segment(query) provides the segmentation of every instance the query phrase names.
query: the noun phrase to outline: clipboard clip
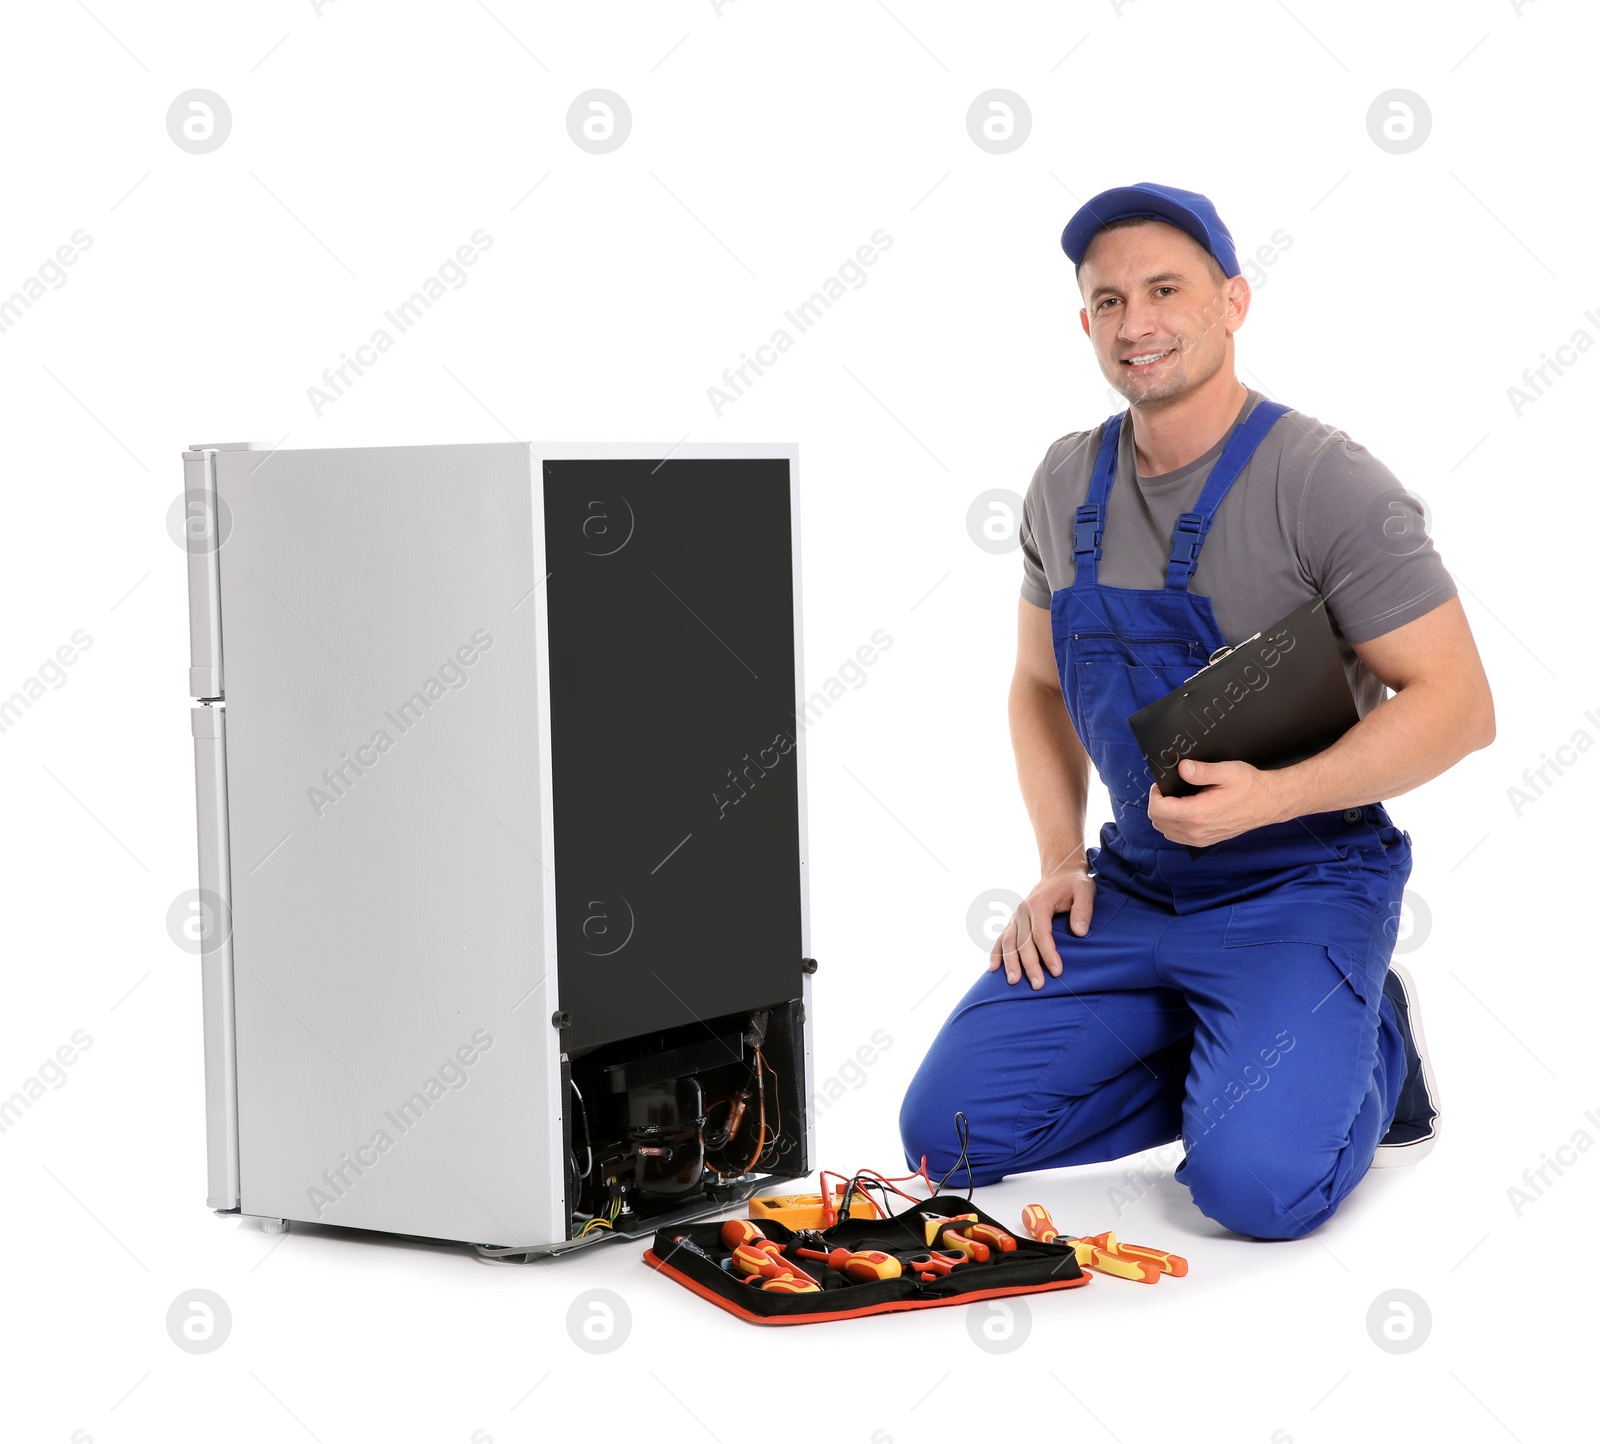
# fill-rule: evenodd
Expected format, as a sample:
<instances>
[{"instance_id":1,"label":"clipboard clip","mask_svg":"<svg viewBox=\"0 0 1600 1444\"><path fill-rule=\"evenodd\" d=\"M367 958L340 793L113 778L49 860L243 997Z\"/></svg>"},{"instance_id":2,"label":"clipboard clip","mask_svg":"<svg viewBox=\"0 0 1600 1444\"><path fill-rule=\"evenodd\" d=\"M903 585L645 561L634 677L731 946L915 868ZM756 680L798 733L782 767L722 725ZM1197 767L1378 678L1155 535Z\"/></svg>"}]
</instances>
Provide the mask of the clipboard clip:
<instances>
[{"instance_id":1,"label":"clipboard clip","mask_svg":"<svg viewBox=\"0 0 1600 1444\"><path fill-rule=\"evenodd\" d=\"M1259 639L1263 634L1259 629L1256 633L1231 646L1226 645L1217 649L1211 653L1205 666L1189 676L1185 681L1192 681L1208 668L1223 660L1235 650Z\"/></svg>"}]
</instances>

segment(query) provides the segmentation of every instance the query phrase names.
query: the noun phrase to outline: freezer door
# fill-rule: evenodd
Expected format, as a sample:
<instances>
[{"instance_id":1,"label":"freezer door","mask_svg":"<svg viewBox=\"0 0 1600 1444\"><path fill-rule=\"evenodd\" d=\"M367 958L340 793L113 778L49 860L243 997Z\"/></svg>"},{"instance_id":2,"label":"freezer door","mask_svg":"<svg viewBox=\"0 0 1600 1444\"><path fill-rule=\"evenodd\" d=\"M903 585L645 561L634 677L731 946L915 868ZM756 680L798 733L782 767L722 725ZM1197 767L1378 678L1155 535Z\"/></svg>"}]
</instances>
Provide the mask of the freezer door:
<instances>
[{"instance_id":1,"label":"freezer door","mask_svg":"<svg viewBox=\"0 0 1600 1444\"><path fill-rule=\"evenodd\" d=\"M532 488L528 447L512 444L216 452L215 485L231 524L217 555L226 677L228 823L231 863L240 1187L242 1212L481 1243L545 1242L566 1236L555 980L542 959L550 892L541 777L549 755L539 727Z\"/></svg>"}]
</instances>

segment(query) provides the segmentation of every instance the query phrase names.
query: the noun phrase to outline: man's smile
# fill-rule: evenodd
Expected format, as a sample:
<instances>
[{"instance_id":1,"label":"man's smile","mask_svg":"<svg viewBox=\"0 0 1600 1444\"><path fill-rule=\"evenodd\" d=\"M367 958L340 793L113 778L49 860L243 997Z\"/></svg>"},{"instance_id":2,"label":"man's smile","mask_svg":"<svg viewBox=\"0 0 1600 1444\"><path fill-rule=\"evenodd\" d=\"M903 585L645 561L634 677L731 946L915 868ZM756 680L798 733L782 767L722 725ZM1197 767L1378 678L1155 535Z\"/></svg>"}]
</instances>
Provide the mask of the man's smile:
<instances>
[{"instance_id":1,"label":"man's smile","mask_svg":"<svg viewBox=\"0 0 1600 1444\"><path fill-rule=\"evenodd\" d=\"M1155 364L1175 354L1177 347L1167 349L1143 352L1123 359L1122 364L1138 369Z\"/></svg>"}]
</instances>

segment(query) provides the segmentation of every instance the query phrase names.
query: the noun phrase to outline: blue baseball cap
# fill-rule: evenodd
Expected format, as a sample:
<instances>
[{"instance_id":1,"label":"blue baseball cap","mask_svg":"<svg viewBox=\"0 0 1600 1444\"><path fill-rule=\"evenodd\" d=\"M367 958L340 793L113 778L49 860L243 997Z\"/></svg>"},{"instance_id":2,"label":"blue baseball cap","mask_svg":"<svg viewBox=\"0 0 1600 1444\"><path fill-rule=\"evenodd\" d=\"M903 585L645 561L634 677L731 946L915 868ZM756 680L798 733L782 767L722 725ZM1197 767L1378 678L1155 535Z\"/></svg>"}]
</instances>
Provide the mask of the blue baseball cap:
<instances>
[{"instance_id":1,"label":"blue baseball cap","mask_svg":"<svg viewBox=\"0 0 1600 1444\"><path fill-rule=\"evenodd\" d=\"M1084 204L1070 219L1061 236L1061 247L1075 265L1080 265L1093 237L1111 221L1134 217L1146 217L1165 222L1186 232L1214 257L1229 278L1241 273L1231 234L1209 199L1205 195L1169 186L1143 182L1103 191Z\"/></svg>"}]
</instances>

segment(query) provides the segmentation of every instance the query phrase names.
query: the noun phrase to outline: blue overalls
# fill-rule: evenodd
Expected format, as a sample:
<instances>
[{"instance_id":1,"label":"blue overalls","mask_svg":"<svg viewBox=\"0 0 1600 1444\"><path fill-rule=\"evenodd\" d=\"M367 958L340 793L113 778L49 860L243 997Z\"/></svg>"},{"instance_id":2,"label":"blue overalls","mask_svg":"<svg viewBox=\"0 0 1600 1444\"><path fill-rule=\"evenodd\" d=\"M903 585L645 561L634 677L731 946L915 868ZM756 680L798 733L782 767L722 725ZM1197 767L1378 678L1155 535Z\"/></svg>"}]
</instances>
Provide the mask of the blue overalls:
<instances>
[{"instance_id":1,"label":"blue overalls","mask_svg":"<svg viewBox=\"0 0 1600 1444\"><path fill-rule=\"evenodd\" d=\"M1114 1159L1182 1139L1185 1157L1176 1174L1206 1216L1258 1239L1299 1237L1325 1221L1365 1173L1392 1119L1406 1072L1403 1040L1383 986L1411 861L1410 839L1379 804L1311 815L1250 830L1196 855L1153 829L1146 810L1152 779L1126 719L1184 681L1225 644L1209 597L1188 590L1218 505L1268 430L1288 408L1263 401L1235 428L1192 510L1176 522L1164 587L1146 590L1104 586L1097 570L1123 415L1106 422L1086 500L1076 513L1074 582L1051 595L1052 637L1063 696L1073 724L1110 795L1114 816L1085 855L1098 887L1087 935L1072 935L1064 913L1052 920L1063 975L1008 985L1003 969L983 973L946 1020L908 1089L900 1114L901 1139L911 1167L926 1153L934 1178L956 1163L955 1110L967 1115L974 1181L987 1184L1012 1173ZM1106 1224L1088 1217L1076 1226L1086 1231Z\"/></svg>"}]
</instances>

